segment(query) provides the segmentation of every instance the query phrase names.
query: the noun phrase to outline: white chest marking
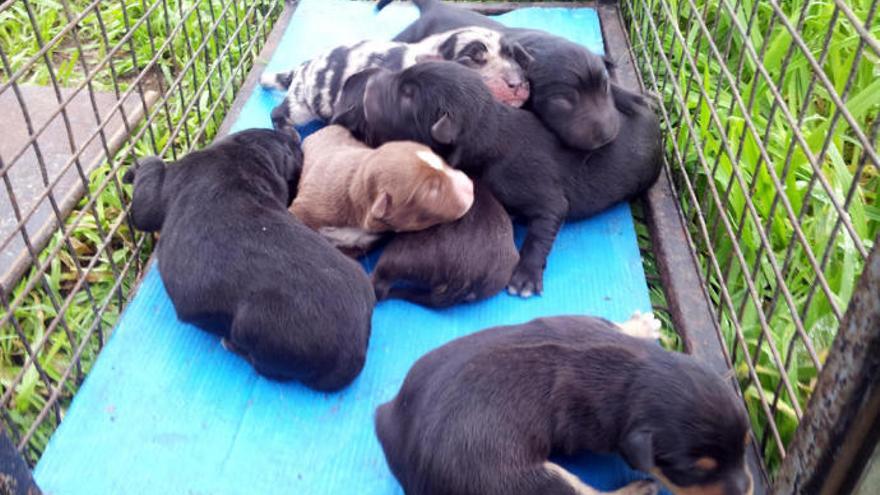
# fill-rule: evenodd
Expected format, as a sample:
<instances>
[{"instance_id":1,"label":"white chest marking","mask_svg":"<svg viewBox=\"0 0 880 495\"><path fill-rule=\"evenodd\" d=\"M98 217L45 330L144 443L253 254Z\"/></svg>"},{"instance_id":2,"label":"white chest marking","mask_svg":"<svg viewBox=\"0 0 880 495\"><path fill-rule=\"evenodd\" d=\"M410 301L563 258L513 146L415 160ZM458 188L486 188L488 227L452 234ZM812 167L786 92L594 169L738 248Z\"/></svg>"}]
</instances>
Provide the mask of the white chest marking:
<instances>
[{"instance_id":1,"label":"white chest marking","mask_svg":"<svg viewBox=\"0 0 880 495\"><path fill-rule=\"evenodd\" d=\"M339 248L352 248L367 249L380 238L380 235L371 233L359 228L353 227L322 227L318 229L320 234L332 244Z\"/></svg>"}]
</instances>

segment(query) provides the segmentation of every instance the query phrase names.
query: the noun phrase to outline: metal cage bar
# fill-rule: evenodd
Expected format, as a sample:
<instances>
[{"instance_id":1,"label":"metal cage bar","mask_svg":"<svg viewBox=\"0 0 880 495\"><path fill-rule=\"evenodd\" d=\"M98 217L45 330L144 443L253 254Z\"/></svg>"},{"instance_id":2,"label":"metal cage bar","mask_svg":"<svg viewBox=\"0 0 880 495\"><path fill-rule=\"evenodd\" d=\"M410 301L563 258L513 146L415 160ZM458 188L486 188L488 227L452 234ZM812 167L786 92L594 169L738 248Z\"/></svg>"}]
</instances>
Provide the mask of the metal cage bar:
<instances>
[{"instance_id":1,"label":"metal cage bar","mask_svg":"<svg viewBox=\"0 0 880 495\"><path fill-rule=\"evenodd\" d=\"M175 157L203 144L215 135L277 19L288 6L281 0L117 0L112 2L61 0L59 10L37 0L19 0L0 3L4 29L14 30L0 45L0 102L8 100L19 114L21 134L12 136L0 150L0 171L9 219L0 232L1 259L0 366L3 370L0 394L0 421L18 452L31 463L35 462L99 351L141 273L154 240L133 230L128 215L128 190L121 185L121 172L137 158L151 153ZM31 170L36 172L34 183L25 182Z\"/></svg>"},{"instance_id":2,"label":"metal cage bar","mask_svg":"<svg viewBox=\"0 0 880 495\"><path fill-rule=\"evenodd\" d=\"M666 171L648 197L652 227L658 263L677 326L699 338L684 343L698 348L713 345L699 327L712 322L726 363L735 372L749 409L761 453L771 474L782 464L796 463L786 454L800 422L811 415L808 401L826 374L822 368L836 351L831 344L859 292L855 285L880 232L877 133L880 103L870 96L878 91L878 2L717 0L626 0L618 4L631 40L631 48L647 89L657 96L660 119L667 131ZM700 281L672 271L692 261L698 265ZM669 212L671 202L677 203L678 215ZM701 309L701 300L709 301L708 313ZM676 239L676 227L682 230L685 238Z\"/></svg>"}]
</instances>

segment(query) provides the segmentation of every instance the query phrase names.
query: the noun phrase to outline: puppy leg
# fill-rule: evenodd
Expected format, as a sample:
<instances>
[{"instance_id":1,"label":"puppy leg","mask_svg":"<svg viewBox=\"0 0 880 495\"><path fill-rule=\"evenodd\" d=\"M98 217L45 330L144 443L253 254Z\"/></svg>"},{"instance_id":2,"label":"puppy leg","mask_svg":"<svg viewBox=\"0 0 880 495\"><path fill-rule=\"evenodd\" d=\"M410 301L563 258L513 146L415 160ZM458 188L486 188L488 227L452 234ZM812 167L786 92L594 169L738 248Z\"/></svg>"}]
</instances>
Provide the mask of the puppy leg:
<instances>
[{"instance_id":1,"label":"puppy leg","mask_svg":"<svg viewBox=\"0 0 880 495\"><path fill-rule=\"evenodd\" d=\"M389 298L389 294L393 283L391 278L387 276L384 270L381 270L381 265L374 270L374 271L371 277L371 281L373 285L375 294L377 301L381 301Z\"/></svg>"},{"instance_id":2,"label":"puppy leg","mask_svg":"<svg viewBox=\"0 0 880 495\"><path fill-rule=\"evenodd\" d=\"M543 274L547 258L564 219L567 204L559 208L554 208L562 213L549 213L529 219L527 234L520 253L520 260L515 268L508 286L508 292L512 295L518 295L524 298L542 294L543 290Z\"/></svg>"},{"instance_id":3,"label":"puppy leg","mask_svg":"<svg viewBox=\"0 0 880 495\"><path fill-rule=\"evenodd\" d=\"M653 340L658 340L660 337L661 322L650 312L644 314L637 310L633 314L630 319L625 322L617 324L623 333L638 338Z\"/></svg>"},{"instance_id":4,"label":"puppy leg","mask_svg":"<svg viewBox=\"0 0 880 495\"><path fill-rule=\"evenodd\" d=\"M307 105L293 98L289 95L284 98L281 104L275 107L271 113L271 119L275 130L289 134L291 131L295 131L297 126L302 126L314 120L318 120L318 116L315 115Z\"/></svg>"},{"instance_id":5,"label":"puppy leg","mask_svg":"<svg viewBox=\"0 0 880 495\"><path fill-rule=\"evenodd\" d=\"M547 493L570 493L574 495L602 495L603 493L611 495L656 495L659 491L659 487L655 482L648 480L642 480L631 483L613 492L601 492L585 484L577 477L557 464L550 462L544 462L543 469L545 476L549 476L551 483L564 486L562 490L545 487L540 488L542 494Z\"/></svg>"},{"instance_id":6,"label":"puppy leg","mask_svg":"<svg viewBox=\"0 0 880 495\"><path fill-rule=\"evenodd\" d=\"M221 340L221 346L228 351L238 355L246 359L249 359L247 352L243 349L234 343L228 337L222 337Z\"/></svg>"}]
</instances>

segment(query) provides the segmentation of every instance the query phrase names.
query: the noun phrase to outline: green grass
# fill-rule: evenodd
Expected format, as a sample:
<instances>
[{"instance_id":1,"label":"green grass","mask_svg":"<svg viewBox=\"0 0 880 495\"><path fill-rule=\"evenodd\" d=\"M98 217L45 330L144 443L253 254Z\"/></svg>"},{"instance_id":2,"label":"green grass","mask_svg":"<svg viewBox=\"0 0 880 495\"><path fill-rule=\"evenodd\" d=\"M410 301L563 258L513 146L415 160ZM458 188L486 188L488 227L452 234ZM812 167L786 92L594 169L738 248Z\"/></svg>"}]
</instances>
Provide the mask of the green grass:
<instances>
[{"instance_id":1,"label":"green grass","mask_svg":"<svg viewBox=\"0 0 880 495\"><path fill-rule=\"evenodd\" d=\"M811 154L818 155L828 137L828 149L819 169L832 190L830 196L819 183L809 186L814 173L802 148L797 144L786 168L790 143L797 143L792 126L784 119L781 110L771 111L775 101L764 76L755 77L761 62L776 85L793 36L778 22L771 24L774 14L768 1L694 0L696 11L688 0L632 0L627 15L633 22L630 32L646 81L653 70L659 83L655 88L669 114L668 153L691 232L697 243L712 298L720 313L722 327L729 349L737 348L735 370L743 388L759 441L763 439L771 417L778 427L783 445L789 444L798 423L795 407L804 409L815 384L817 369L802 343L795 346L792 362L785 372L794 386L791 395L783 387L777 411L769 418L760 407L759 392L763 392L771 406L783 372L776 364L766 340L758 347L761 328L759 313L764 313L779 353L785 360L787 346L796 331L793 314L797 314L823 362L839 324L832 308L846 309L864 262L857 245L869 252L880 229L880 206L877 202L880 176L870 162L856 180L862 148L851 126L841 118L832 128L835 105L826 88L819 84L809 90L814 71L800 50L794 50L779 89L786 107L796 119L802 106L806 108L801 130ZM854 62L859 39L850 23L841 16L831 32L829 55L821 66L838 94L846 86L851 70L855 71L846 106L868 137L880 109L880 66L876 55L865 50L859 63ZM772 167L796 216L804 208L800 228L819 263L830 245L824 274L832 295L828 298L817 284L806 250L796 239L794 224L778 200L772 177L759 151L758 142L765 143ZM817 61L832 22L833 1L811 1L805 11L801 36ZM859 184L847 209L858 243L843 229L833 230L838 216L830 197L842 204L853 181ZM732 18L745 27L755 6L756 22L749 39L758 54L766 40L767 51L759 61L750 55ZM722 73L725 66L735 78L741 58L745 57L738 89L746 105L754 97L754 106L746 112L735 102L730 81ZM790 309L780 294L774 307L771 300L780 289L770 261L774 259L790 292L795 312ZM750 374L741 347L735 343L734 322L738 322L757 371L757 381ZM738 245L755 282L757 302L750 296L734 247ZM771 470L778 466L782 454L771 436L766 439L765 456ZM792 25L797 25L804 0L780 2ZM721 57L714 55L703 31L691 18L704 18ZM871 1L848 2L859 18L865 20ZM701 207L709 235L702 234L696 205ZM759 234L768 223L769 256ZM747 129L746 116L754 122L760 141ZM875 20L869 28L875 38L880 38L880 24ZM752 200L759 222L748 213L746 198ZM692 183L697 201L688 196L686 178ZM721 207L711 200L713 187L721 197ZM716 107L720 122L713 120L709 105ZM722 137L728 141L734 160L727 155ZM711 254L719 262L722 277L715 271ZM647 17L655 19L658 42ZM727 218L734 233L725 230L722 220ZM672 27L676 26L686 42L682 43ZM705 169L700 163L700 152L709 164ZM730 295L732 310L725 301L724 290ZM745 187L738 182L734 174L740 173ZM672 71L662 60L668 58Z\"/></svg>"},{"instance_id":2,"label":"green grass","mask_svg":"<svg viewBox=\"0 0 880 495\"><path fill-rule=\"evenodd\" d=\"M38 423L37 418L51 396L51 388L60 383L59 410L61 417L112 328L152 249L152 239L130 231L124 214L130 190L119 185L121 175L134 158L155 154L172 157L203 145L213 137L283 5L280 0L242 1L215 0L150 2L127 0L98 3L98 11L89 10L75 31L83 50L78 50L72 34L68 33L47 54L56 70L56 78L62 86L74 87L86 80L81 57L95 74L91 81L95 90L123 92L138 83L146 90L166 95L168 100L150 108L151 124L140 123L112 160L91 172L89 192L67 219L63 232L57 231L39 257L41 263L50 262L42 276L33 268L6 297L8 305L20 298L10 322L0 327L0 385L4 394L22 373L3 418L17 439L37 422L37 426L24 451L31 462L37 459L58 423L53 410ZM14 75L39 51L36 33L46 43L61 32L68 22L61 3L50 0L32 0L33 26L24 2L17 2L0 14L0 42ZM41 59L18 79L19 84L40 85L51 84L47 64ZM37 354L44 380L35 366L24 366L28 356L24 341L33 346L49 335ZM69 1L74 19L92 3L84 0ZM95 67L119 44L109 66ZM152 4L159 6L148 15L149 22L135 26ZM60 313L63 324L49 330ZM205 30L207 43L200 51ZM133 33L129 42L123 38L128 32ZM0 313L2 320L9 316L5 310ZM235 35L240 22L246 26ZM10 75L4 71L2 81L7 81ZM258 28L268 18L264 31ZM147 67L155 56L157 64ZM70 376L63 376L73 366Z\"/></svg>"}]
</instances>

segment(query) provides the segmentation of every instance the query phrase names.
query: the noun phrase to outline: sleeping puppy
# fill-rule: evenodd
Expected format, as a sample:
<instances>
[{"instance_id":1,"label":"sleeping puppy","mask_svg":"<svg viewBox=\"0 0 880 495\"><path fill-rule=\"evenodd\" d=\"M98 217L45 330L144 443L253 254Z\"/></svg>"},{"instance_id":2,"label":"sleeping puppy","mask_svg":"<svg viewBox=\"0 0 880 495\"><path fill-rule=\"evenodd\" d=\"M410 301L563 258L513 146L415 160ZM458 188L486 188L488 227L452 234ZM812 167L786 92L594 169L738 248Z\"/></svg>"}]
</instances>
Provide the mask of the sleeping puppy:
<instances>
[{"instance_id":1,"label":"sleeping puppy","mask_svg":"<svg viewBox=\"0 0 880 495\"><path fill-rule=\"evenodd\" d=\"M345 127L331 125L312 134L303 142L304 164L296 196L289 210L311 228L318 231L333 244L344 251L359 253L367 252L384 232L416 231L461 218L474 202L473 183L463 172L451 168L427 146L412 142L389 142L374 150L354 138Z\"/></svg>"},{"instance_id":2,"label":"sleeping puppy","mask_svg":"<svg viewBox=\"0 0 880 495\"><path fill-rule=\"evenodd\" d=\"M288 213L286 203L303 165L298 136L264 129L249 129L221 139L168 165L157 157L147 158L125 174L124 181L134 184L131 216L134 226L143 231L162 231L156 252L162 279L180 319L222 337L226 346L245 357L261 375L280 380L297 380L317 390L330 391L344 387L358 375L364 364L375 298L370 282L362 268Z\"/></svg>"},{"instance_id":3,"label":"sleeping puppy","mask_svg":"<svg viewBox=\"0 0 880 495\"><path fill-rule=\"evenodd\" d=\"M659 174L661 148L659 124L655 115L639 96L619 89L615 90L615 104L628 131L608 145L591 152L583 152L566 147L530 112L501 104L494 100L475 74L456 64L445 62L425 62L400 72L376 71L364 85L363 108L348 114L362 113L367 141L373 145L394 140L411 140L429 145L452 165L483 181L508 211L526 219L528 231L508 290L525 297L542 291L542 274L550 250L563 220L585 218L600 212L619 202L629 200L647 189ZM357 99L343 96L348 102Z\"/></svg>"},{"instance_id":4,"label":"sleeping puppy","mask_svg":"<svg viewBox=\"0 0 880 495\"><path fill-rule=\"evenodd\" d=\"M749 432L747 413L729 383L688 355L666 351L650 340L659 336L659 322L650 314L639 315L619 326L603 319L583 316L564 316L536 319L524 324L491 328L457 339L424 355L412 366L396 398L376 409L375 430L391 470L408 495L584 495L600 493L548 458L552 455L577 455L588 451L620 454L632 468L653 474L677 495L746 495L752 492L752 479L744 464ZM639 480L613 493L634 495L658 493L656 483Z\"/></svg>"},{"instance_id":5,"label":"sleeping puppy","mask_svg":"<svg viewBox=\"0 0 880 495\"><path fill-rule=\"evenodd\" d=\"M433 307L447 307L463 301L474 301L492 296L505 287L519 259L514 240L511 220L501 204L496 200L488 188L477 183L474 203L465 216L455 222L442 224L421 231L396 235L385 248L372 274L372 279L378 299L398 298Z\"/></svg>"},{"instance_id":6,"label":"sleeping puppy","mask_svg":"<svg viewBox=\"0 0 880 495\"><path fill-rule=\"evenodd\" d=\"M532 58L526 71L531 87L531 98L525 107L534 112L564 143L573 148L584 150L596 149L613 140L624 127L618 113L614 108L609 70L613 72L613 63L593 53L581 45L543 31L508 27L474 11L441 3L436 0L414 0L421 13L420 17L396 37L394 41L416 42L434 34L466 26L477 26L501 32L505 42L522 46ZM382 0L376 5L379 10L392 1Z\"/></svg>"},{"instance_id":7,"label":"sleeping puppy","mask_svg":"<svg viewBox=\"0 0 880 495\"><path fill-rule=\"evenodd\" d=\"M383 143L375 144L380 140L371 133L364 114L363 98L369 78L383 70L379 68L371 68L354 74L346 80L339 96L334 113L330 120L330 124L343 126L349 130L354 138L374 147Z\"/></svg>"},{"instance_id":8,"label":"sleeping puppy","mask_svg":"<svg viewBox=\"0 0 880 495\"><path fill-rule=\"evenodd\" d=\"M260 83L265 87L286 90L287 94L283 102L272 111L272 119L276 129L291 126L300 126L317 119L327 121L331 118L343 84L348 77L365 69L378 67L394 70L405 68L424 60L451 60L475 70L498 100L513 106L521 106L529 96L529 84L522 70L532 59L518 44L504 42L498 32L478 27L460 27L453 30L425 38L417 43L409 43L369 40L346 46L341 46L320 55L287 72L264 74Z\"/></svg>"}]
</instances>

